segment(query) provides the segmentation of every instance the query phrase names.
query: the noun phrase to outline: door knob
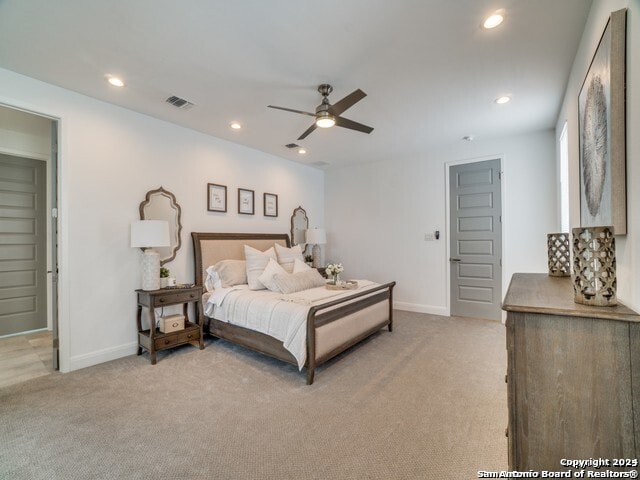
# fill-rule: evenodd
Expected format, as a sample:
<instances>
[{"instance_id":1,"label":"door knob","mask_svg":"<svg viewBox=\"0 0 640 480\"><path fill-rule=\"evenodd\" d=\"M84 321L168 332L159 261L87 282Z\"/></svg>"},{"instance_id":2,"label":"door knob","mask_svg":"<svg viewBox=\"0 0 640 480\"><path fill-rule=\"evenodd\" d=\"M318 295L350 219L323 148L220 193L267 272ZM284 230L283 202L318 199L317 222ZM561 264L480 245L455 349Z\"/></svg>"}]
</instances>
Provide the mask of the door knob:
<instances>
[{"instance_id":1,"label":"door knob","mask_svg":"<svg viewBox=\"0 0 640 480\"><path fill-rule=\"evenodd\" d=\"M450 257L449 260L451 262L461 262L461 259L457 258L454 258Z\"/></svg>"}]
</instances>

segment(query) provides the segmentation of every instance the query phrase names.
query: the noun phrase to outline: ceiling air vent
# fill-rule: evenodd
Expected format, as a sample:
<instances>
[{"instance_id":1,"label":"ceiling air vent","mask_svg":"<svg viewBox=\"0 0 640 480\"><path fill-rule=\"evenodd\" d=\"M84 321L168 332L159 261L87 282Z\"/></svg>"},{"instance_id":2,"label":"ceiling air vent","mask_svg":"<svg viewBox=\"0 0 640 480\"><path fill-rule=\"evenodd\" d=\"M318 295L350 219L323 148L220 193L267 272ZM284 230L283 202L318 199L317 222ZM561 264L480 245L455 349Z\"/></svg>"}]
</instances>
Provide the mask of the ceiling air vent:
<instances>
[{"instance_id":1,"label":"ceiling air vent","mask_svg":"<svg viewBox=\"0 0 640 480\"><path fill-rule=\"evenodd\" d=\"M285 147L291 149L299 147L300 146L294 143L288 143L290 144L286 144Z\"/></svg>"},{"instance_id":2,"label":"ceiling air vent","mask_svg":"<svg viewBox=\"0 0 640 480\"><path fill-rule=\"evenodd\" d=\"M194 104L186 100L176 96L169 96L165 101L169 104L177 108L182 109L184 110L189 109L194 106Z\"/></svg>"},{"instance_id":3,"label":"ceiling air vent","mask_svg":"<svg viewBox=\"0 0 640 480\"><path fill-rule=\"evenodd\" d=\"M330 163L323 161L317 161L310 164L317 167L322 167L330 165Z\"/></svg>"}]
</instances>

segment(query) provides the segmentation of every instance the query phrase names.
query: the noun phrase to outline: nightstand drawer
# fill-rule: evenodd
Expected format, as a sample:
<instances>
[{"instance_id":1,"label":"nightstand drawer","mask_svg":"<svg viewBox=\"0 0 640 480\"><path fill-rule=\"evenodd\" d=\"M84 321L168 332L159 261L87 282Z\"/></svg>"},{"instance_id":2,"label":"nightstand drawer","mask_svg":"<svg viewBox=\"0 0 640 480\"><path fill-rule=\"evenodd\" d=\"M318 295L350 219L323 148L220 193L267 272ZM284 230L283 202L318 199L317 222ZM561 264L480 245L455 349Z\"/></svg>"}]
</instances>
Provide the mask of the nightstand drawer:
<instances>
[{"instance_id":1,"label":"nightstand drawer","mask_svg":"<svg viewBox=\"0 0 640 480\"><path fill-rule=\"evenodd\" d=\"M169 335L161 337L162 338L155 339L154 344L154 349L158 350L175 345L179 342L179 334Z\"/></svg>"},{"instance_id":2,"label":"nightstand drawer","mask_svg":"<svg viewBox=\"0 0 640 480\"><path fill-rule=\"evenodd\" d=\"M196 329L188 331L182 332L178 334L178 341L179 343L183 343L195 341L200 339L200 334L199 330Z\"/></svg>"},{"instance_id":3,"label":"nightstand drawer","mask_svg":"<svg viewBox=\"0 0 640 480\"><path fill-rule=\"evenodd\" d=\"M167 305L183 303L191 302L196 300L198 296L195 292L183 292L185 293L169 294L163 295L159 297L155 300L156 305Z\"/></svg>"}]
</instances>

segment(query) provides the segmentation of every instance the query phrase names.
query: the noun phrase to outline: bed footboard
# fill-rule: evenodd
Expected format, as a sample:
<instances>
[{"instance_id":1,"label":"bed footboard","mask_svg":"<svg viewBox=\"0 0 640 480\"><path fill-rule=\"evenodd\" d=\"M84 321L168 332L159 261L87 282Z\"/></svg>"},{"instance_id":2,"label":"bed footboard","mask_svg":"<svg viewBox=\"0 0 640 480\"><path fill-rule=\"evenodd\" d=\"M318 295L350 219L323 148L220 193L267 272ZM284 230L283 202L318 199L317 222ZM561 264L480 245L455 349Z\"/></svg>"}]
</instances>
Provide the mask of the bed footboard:
<instances>
[{"instance_id":1,"label":"bed footboard","mask_svg":"<svg viewBox=\"0 0 640 480\"><path fill-rule=\"evenodd\" d=\"M355 294L347 299L341 299L311 308L307 317L307 360L306 365L308 386L313 383L316 367L332 358L386 326L391 333L393 326L393 289L396 282L391 282L367 291Z\"/></svg>"}]
</instances>

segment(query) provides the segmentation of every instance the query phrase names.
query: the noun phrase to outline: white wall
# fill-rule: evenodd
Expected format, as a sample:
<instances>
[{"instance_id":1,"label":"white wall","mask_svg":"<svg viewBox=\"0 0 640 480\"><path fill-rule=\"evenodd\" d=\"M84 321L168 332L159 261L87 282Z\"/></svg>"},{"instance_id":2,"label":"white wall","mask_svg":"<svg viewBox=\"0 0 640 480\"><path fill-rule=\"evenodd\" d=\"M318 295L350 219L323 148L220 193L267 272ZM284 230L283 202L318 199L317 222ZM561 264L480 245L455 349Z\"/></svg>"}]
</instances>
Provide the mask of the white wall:
<instances>
[{"instance_id":1,"label":"white wall","mask_svg":"<svg viewBox=\"0 0 640 480\"><path fill-rule=\"evenodd\" d=\"M446 219L446 163L470 159L484 160L491 156L503 158L503 296L513 272L546 272L546 234L557 229L555 153L554 132L550 130L518 136L489 140L463 141L437 151L426 152L418 158L395 158L381 163L355 165L327 170L325 183L326 199L327 261L341 261L345 267L345 276L383 281L397 280L394 300L397 308L447 315L449 311L447 237L445 233ZM440 241L424 241L424 233L441 232Z\"/></svg>"},{"instance_id":2,"label":"white wall","mask_svg":"<svg viewBox=\"0 0 640 480\"><path fill-rule=\"evenodd\" d=\"M627 8L627 59L626 82L627 190L627 236L616 236L616 247L618 298L636 311L640 311L640 230L640 40L640 0L600 0L593 3L571 72L562 106L558 118L556 133L559 138L565 119L567 123L569 144L570 196L570 223L572 228L580 225L579 145L578 140L578 95L593 56L608 20L610 13L623 8Z\"/></svg>"},{"instance_id":3,"label":"white wall","mask_svg":"<svg viewBox=\"0 0 640 480\"><path fill-rule=\"evenodd\" d=\"M311 221L322 225L324 221L324 172L145 116L4 70L0 68L0 102L60 118L60 302L61 370L68 371L133 353L137 344L135 320L136 308L135 289L140 287L141 250L129 248L129 225L138 218L138 207L147 191L161 186L174 193L182 209L182 247L175 260L167 265L179 282L191 282L195 279L190 231L289 232L291 211L300 204L305 208ZM228 186L228 214L207 212L207 182L223 184ZM238 186L256 191L256 216L237 215L236 198ZM264 191L279 194L279 218L267 218L262 215L262 195Z\"/></svg>"}]
</instances>

